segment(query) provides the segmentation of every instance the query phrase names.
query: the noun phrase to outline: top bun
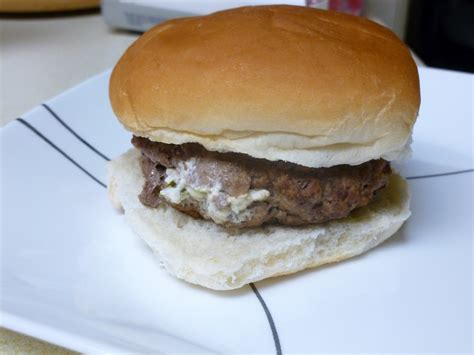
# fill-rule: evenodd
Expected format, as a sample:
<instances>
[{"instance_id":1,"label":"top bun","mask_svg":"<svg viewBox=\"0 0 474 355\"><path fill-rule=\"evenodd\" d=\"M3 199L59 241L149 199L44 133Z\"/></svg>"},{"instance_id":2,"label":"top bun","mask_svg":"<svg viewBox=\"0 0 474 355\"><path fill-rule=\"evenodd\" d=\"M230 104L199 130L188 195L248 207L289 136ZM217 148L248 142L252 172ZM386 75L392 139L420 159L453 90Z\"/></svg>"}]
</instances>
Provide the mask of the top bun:
<instances>
[{"instance_id":1,"label":"top bun","mask_svg":"<svg viewBox=\"0 0 474 355\"><path fill-rule=\"evenodd\" d=\"M403 158L408 150L412 128L418 112L420 101L418 71L408 49L391 31L366 19L334 12L295 6L258 6L237 8L208 15L167 21L149 30L127 50L113 70L110 82L110 97L113 109L124 126L136 135L166 143L199 142L209 150L241 152L259 158L288 161L311 167L325 167L342 164L358 164L381 157L390 160Z\"/></svg>"}]
</instances>

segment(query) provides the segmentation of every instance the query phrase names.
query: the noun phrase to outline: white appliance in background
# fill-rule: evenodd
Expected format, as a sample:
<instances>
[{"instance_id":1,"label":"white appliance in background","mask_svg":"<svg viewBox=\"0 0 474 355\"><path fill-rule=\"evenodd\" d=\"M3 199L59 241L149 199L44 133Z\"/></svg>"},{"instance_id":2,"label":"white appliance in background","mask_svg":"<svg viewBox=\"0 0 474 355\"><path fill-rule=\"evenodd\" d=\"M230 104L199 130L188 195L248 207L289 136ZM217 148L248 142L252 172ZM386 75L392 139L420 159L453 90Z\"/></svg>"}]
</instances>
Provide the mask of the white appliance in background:
<instances>
[{"instance_id":1,"label":"white appliance in background","mask_svg":"<svg viewBox=\"0 0 474 355\"><path fill-rule=\"evenodd\" d=\"M101 5L104 18L106 23L111 27L122 28L137 31L145 31L157 23L173 18L200 15L202 15L230 8L251 5L284 4L316 7L327 9L329 0L288 0L284 1L272 0L212 0L176 0L172 1L152 0L102 0Z\"/></svg>"}]
</instances>

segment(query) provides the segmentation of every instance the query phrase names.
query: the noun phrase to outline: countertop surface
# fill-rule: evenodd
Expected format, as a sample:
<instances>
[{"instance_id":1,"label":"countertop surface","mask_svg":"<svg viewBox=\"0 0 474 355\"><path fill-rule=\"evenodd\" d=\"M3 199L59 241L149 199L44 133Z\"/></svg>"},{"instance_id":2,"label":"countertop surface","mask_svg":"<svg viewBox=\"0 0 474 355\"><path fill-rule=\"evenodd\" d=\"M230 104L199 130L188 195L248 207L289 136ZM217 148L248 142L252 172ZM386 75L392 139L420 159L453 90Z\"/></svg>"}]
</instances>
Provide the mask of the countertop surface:
<instances>
[{"instance_id":1,"label":"countertop surface","mask_svg":"<svg viewBox=\"0 0 474 355\"><path fill-rule=\"evenodd\" d=\"M61 17L0 18L0 125L2 126L38 105L86 79L113 66L125 50L138 36L137 34L108 29L99 13ZM0 328L0 353L25 353L66 354L73 352ZM420 61L415 57L416 62L420 65Z\"/></svg>"},{"instance_id":2,"label":"countertop surface","mask_svg":"<svg viewBox=\"0 0 474 355\"><path fill-rule=\"evenodd\" d=\"M139 35L133 33L114 31L108 28L99 14L91 14L63 17L23 18L0 18L0 71L1 122L2 126L46 100L90 77L114 65L125 50Z\"/></svg>"}]
</instances>

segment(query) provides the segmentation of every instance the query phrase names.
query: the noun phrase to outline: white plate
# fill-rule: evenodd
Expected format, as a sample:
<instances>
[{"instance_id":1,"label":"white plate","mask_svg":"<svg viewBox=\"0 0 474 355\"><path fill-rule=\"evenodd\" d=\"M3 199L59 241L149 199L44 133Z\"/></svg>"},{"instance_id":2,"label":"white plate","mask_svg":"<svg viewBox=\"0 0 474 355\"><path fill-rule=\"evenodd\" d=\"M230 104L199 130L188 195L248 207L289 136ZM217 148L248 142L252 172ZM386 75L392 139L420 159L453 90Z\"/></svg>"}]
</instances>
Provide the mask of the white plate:
<instances>
[{"instance_id":1,"label":"white plate","mask_svg":"<svg viewBox=\"0 0 474 355\"><path fill-rule=\"evenodd\" d=\"M105 157L115 157L128 149L130 136L114 118L107 98L108 72L93 78L47 103L57 116L41 105L2 130L1 215L2 219L1 308L2 325L78 351L231 352L415 352L470 352L472 339L473 131L473 75L420 68L422 88L422 107L414 136L413 159L401 165L403 175L420 178L411 180L413 214L406 226L392 239L365 255L347 261L294 275L265 281L233 292L215 292L190 285L169 276L159 266L148 249L130 230L109 204L104 186L105 176Z\"/></svg>"}]
</instances>

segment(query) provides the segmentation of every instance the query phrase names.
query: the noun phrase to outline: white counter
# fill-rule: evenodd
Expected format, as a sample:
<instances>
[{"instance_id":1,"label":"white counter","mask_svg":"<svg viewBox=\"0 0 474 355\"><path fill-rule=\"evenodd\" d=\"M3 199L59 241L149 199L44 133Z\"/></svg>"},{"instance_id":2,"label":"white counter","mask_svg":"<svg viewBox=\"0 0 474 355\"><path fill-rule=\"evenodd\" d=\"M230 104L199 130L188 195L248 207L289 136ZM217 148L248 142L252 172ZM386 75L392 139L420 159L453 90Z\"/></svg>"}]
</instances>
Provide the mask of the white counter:
<instances>
[{"instance_id":1,"label":"white counter","mask_svg":"<svg viewBox=\"0 0 474 355\"><path fill-rule=\"evenodd\" d=\"M99 14L68 17L12 19L0 19L0 83L0 116L2 125L31 109L37 105L88 78L114 65L122 53L139 36L125 32L115 32L107 28Z\"/></svg>"}]
</instances>

